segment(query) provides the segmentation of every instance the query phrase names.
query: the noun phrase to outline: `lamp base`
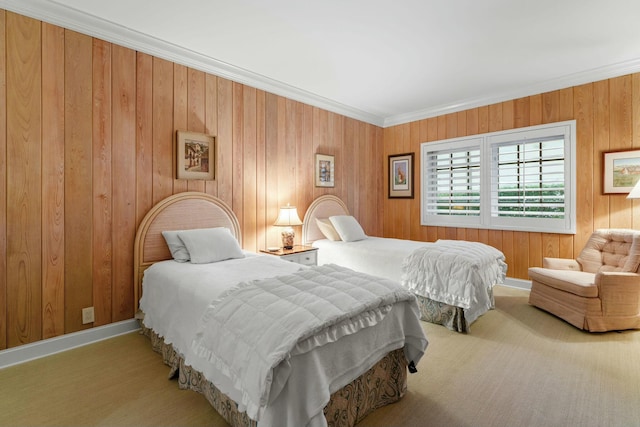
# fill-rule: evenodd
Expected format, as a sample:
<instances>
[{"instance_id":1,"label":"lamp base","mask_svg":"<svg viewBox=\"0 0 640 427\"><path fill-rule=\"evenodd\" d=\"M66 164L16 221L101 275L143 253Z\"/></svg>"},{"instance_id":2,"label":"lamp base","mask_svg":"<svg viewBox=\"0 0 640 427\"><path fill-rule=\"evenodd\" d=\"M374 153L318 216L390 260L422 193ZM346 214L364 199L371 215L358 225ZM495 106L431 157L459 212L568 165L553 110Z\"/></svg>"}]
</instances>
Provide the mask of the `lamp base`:
<instances>
[{"instance_id":1,"label":"lamp base","mask_svg":"<svg viewBox=\"0 0 640 427\"><path fill-rule=\"evenodd\" d=\"M282 240L283 248L286 249L292 249L294 240L295 234L294 230L292 228L288 228L283 230L281 234L282 236Z\"/></svg>"}]
</instances>

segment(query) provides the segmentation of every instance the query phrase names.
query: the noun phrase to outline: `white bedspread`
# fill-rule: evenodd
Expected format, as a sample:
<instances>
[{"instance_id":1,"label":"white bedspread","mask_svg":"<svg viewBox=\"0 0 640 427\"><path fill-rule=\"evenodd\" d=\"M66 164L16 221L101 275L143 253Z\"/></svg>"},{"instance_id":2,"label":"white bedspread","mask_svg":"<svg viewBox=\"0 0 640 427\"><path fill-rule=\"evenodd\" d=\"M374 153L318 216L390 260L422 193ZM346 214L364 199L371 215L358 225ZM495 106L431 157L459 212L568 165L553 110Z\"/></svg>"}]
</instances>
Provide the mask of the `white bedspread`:
<instances>
[{"instance_id":1,"label":"white bedspread","mask_svg":"<svg viewBox=\"0 0 640 427\"><path fill-rule=\"evenodd\" d=\"M413 294L393 281L364 274L335 265L326 265L283 276L242 283L225 293L207 308L192 346L199 356L210 361L243 392L242 401L250 418L260 420L268 404L275 401L286 384L291 372L290 357L305 353L381 322L396 303L413 304L417 313L417 306ZM417 363L424 350L423 343L408 339L404 352L413 355L412 362ZM322 396L307 395L306 399L322 398ZM397 337L389 336L389 342L397 341Z\"/></svg>"},{"instance_id":2,"label":"white bedspread","mask_svg":"<svg viewBox=\"0 0 640 427\"><path fill-rule=\"evenodd\" d=\"M359 271L400 282L402 274L402 262L410 253L419 248L432 243L390 238L369 237L363 240L351 242L339 241L332 241L324 239L313 242L313 246L319 248L317 259L319 265L328 264L336 264Z\"/></svg>"},{"instance_id":3,"label":"white bedspread","mask_svg":"<svg viewBox=\"0 0 640 427\"><path fill-rule=\"evenodd\" d=\"M492 286L504 283L507 267L503 253L488 245L476 242L448 240L439 240L435 242L425 242L390 238L368 237L363 240L354 242L334 241L324 239L313 242L313 246L318 248L318 264L334 263L343 266L406 284L419 295L438 301L463 308L468 326L488 310L494 307ZM406 264L413 253L415 258L427 253L436 256L442 253L442 245L449 245L454 253L459 252L466 253L469 259L459 258L460 266L445 265L442 260L435 265L435 260L425 260L421 263L411 261L411 268ZM450 275L453 269L458 276L466 275L469 280L467 286L475 288L456 289L457 283L450 291L444 290L448 284L444 279ZM428 281L435 275L439 278L440 291L426 289ZM470 263L476 265L471 270L465 266ZM452 296L461 291L460 299ZM436 266L440 268L440 273L433 272ZM481 269L477 262L483 262Z\"/></svg>"},{"instance_id":4,"label":"white bedspread","mask_svg":"<svg viewBox=\"0 0 640 427\"><path fill-rule=\"evenodd\" d=\"M145 314L144 323L171 344L185 359L186 363L201 373L222 392L237 402L242 402L242 392L205 358L198 357L191 347L200 320L207 307L227 290L240 282L288 274L306 268L298 264L284 261L270 255L257 255L247 251L246 258L201 265L165 261L154 264L144 272L143 295L139 305ZM323 410L332 394L368 370L386 354L393 350L404 347L407 341L419 343L418 347L425 349L427 344L416 307L404 304L395 304L389 313L377 324L304 353L292 355L288 361L291 372L286 384L276 398L271 401L261 417L260 426L304 425L311 426L326 426ZM404 350L408 360L419 360L416 356ZM246 409L240 404L241 411Z\"/></svg>"},{"instance_id":5,"label":"white bedspread","mask_svg":"<svg viewBox=\"0 0 640 427\"><path fill-rule=\"evenodd\" d=\"M250 252L245 252L245 258L228 260L223 262L204 264L178 263L172 260L155 263L145 271L143 283L143 294L139 305L145 315L144 324L163 337L166 343L171 344L183 355L189 350L198 322L207 306L225 291L239 282L292 273L304 267L299 264L283 261L271 255L260 255Z\"/></svg>"},{"instance_id":6,"label":"white bedspread","mask_svg":"<svg viewBox=\"0 0 640 427\"><path fill-rule=\"evenodd\" d=\"M403 263L402 285L409 289L417 294L434 300L465 309L465 317L469 324L475 320L479 314L493 307L492 289L495 284L503 283L506 275L507 267L503 253L488 245L477 242L450 240L439 240L434 243L420 248L411 253Z\"/></svg>"}]
</instances>

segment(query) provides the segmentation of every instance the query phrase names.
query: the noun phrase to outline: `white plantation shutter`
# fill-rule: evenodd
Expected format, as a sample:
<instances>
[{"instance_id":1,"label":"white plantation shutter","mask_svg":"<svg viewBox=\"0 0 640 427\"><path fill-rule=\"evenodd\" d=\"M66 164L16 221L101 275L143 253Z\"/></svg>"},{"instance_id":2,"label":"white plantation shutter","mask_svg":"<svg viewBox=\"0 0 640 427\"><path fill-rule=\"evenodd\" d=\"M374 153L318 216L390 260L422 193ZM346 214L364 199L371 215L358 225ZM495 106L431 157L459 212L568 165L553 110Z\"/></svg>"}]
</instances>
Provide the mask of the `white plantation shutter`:
<instances>
[{"instance_id":1,"label":"white plantation shutter","mask_svg":"<svg viewBox=\"0 0 640 427\"><path fill-rule=\"evenodd\" d=\"M434 224L445 224L452 221L459 225L480 224L480 214L481 160L480 139L475 137L467 139L460 139L445 145L439 144L426 144L423 153L423 167L427 177L423 181L423 198L427 200L423 204L423 218L430 218L429 221Z\"/></svg>"},{"instance_id":2,"label":"white plantation shutter","mask_svg":"<svg viewBox=\"0 0 640 427\"><path fill-rule=\"evenodd\" d=\"M565 233L575 233L575 192L573 188L575 177L575 121L571 121L479 135L469 138L462 138L422 144L422 225L432 225Z\"/></svg>"}]
</instances>

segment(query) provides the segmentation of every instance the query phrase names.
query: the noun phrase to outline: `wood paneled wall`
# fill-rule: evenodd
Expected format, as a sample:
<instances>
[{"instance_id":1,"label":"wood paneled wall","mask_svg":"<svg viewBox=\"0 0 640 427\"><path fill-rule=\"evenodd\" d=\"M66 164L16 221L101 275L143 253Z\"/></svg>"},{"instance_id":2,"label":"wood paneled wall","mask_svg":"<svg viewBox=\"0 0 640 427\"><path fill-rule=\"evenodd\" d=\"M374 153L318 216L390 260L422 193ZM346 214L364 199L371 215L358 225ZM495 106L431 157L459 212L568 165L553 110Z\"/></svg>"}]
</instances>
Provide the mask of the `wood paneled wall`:
<instances>
[{"instance_id":1,"label":"wood paneled wall","mask_svg":"<svg viewBox=\"0 0 640 427\"><path fill-rule=\"evenodd\" d=\"M271 226L282 204L296 205L301 216L315 197L326 193L340 196L370 235L382 235L383 180L383 132L381 128L49 24L0 10L0 111L0 153L0 263L0 350L133 317L133 242L137 224L152 205L172 194L185 191L203 191L220 197L232 206L242 226L244 249L253 250L280 244L279 231ZM217 169L215 182L175 180L175 131L181 129L217 135ZM314 153L336 155L336 188L314 187ZM81 308L95 307L95 323L82 326Z\"/></svg>"},{"instance_id":2,"label":"wood paneled wall","mask_svg":"<svg viewBox=\"0 0 640 427\"><path fill-rule=\"evenodd\" d=\"M640 74L633 74L532 96L404 124L383 129L385 173L388 169L387 155L409 152L416 152L416 197L412 199L384 199L384 236L429 241L440 239L462 239L487 243L503 251L507 259L509 277L527 279L529 266L541 266L543 256L575 258L595 228L640 228L640 202L625 199L627 194L603 195L602 185L604 152L640 148ZM577 120L577 233L573 235L442 227L421 227L420 221L420 143L567 120ZM385 194L389 189L385 180Z\"/></svg>"}]
</instances>

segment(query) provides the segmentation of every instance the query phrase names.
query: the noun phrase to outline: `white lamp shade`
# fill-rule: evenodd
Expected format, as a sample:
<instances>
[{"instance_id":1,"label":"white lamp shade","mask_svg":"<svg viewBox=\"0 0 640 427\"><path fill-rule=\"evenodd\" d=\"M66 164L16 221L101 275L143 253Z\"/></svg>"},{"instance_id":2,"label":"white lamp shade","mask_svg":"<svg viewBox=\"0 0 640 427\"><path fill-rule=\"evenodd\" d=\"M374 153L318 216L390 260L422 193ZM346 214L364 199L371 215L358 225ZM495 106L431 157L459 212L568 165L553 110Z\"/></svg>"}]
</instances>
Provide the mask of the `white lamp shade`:
<instances>
[{"instance_id":1,"label":"white lamp shade","mask_svg":"<svg viewBox=\"0 0 640 427\"><path fill-rule=\"evenodd\" d=\"M640 198L640 180L639 180L628 195L627 198L628 199L636 199Z\"/></svg>"},{"instance_id":2,"label":"white lamp shade","mask_svg":"<svg viewBox=\"0 0 640 427\"><path fill-rule=\"evenodd\" d=\"M273 226L293 226L302 225L302 222L299 217L295 206L291 206L287 205L286 207L281 207L278 217L275 222Z\"/></svg>"}]
</instances>

